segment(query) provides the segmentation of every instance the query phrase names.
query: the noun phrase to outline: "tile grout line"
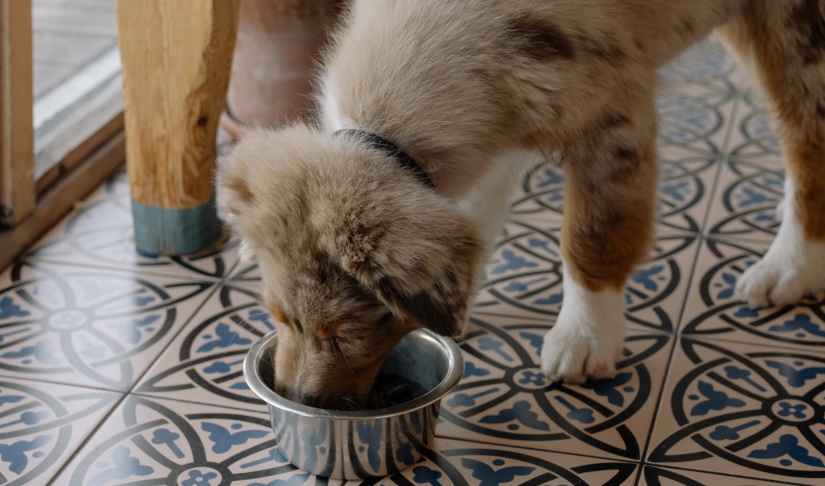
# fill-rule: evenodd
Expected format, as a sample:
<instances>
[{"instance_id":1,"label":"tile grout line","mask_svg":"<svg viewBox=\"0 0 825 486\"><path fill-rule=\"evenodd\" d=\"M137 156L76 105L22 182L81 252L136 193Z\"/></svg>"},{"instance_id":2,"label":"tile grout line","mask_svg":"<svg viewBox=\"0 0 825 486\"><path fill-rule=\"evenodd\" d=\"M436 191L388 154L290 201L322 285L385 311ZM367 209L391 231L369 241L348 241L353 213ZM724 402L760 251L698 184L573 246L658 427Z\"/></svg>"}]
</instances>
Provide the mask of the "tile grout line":
<instances>
[{"instance_id":1,"label":"tile grout line","mask_svg":"<svg viewBox=\"0 0 825 486\"><path fill-rule=\"evenodd\" d=\"M209 293L189 316L181 326L179 330L172 335L165 346L161 349L156 358L140 376L136 377L135 383L128 388L127 394L132 394L134 389L158 361L167 351L172 345L175 340L193 320L198 313L204 308L209 301L226 283L239 264L239 261L236 261L223 277L216 282Z\"/></svg>"},{"instance_id":2,"label":"tile grout line","mask_svg":"<svg viewBox=\"0 0 825 486\"><path fill-rule=\"evenodd\" d=\"M0 371L0 377L13 379L26 380L31 380L36 382L74 387L119 393L129 393L133 386L130 386L127 390L122 390L86 384L81 384L47 379L43 379L38 377L10 375ZM208 294L184 323L179 331L170 337L174 339L191 320L197 312L199 312L210 298L214 295L218 288L225 282L226 278L237 267L237 261L225 276L220 278L209 278L199 281L202 283L207 283L213 288L207 292ZM165 278L176 277L184 277L180 275L163 275L139 273L137 275L145 277L161 277ZM80 264L65 264L61 263L60 266L69 266L76 269L87 268L87 266ZM24 258L22 258L12 263L9 268L20 263L31 264L32 262ZM119 274L124 273L129 273L136 274L126 269L114 269L113 273ZM96 269L112 270L105 267L96 267ZM138 382L145 374L145 372L138 377ZM168 345L161 350L161 354L167 349Z\"/></svg>"},{"instance_id":3,"label":"tile grout line","mask_svg":"<svg viewBox=\"0 0 825 486\"><path fill-rule=\"evenodd\" d=\"M757 476L759 475L749 476L734 474L716 471L711 471L699 469L692 469L682 466L677 466L654 464L644 463L641 467L649 466L667 470L672 470L690 472L697 472L707 474L713 476L718 476L724 478L733 478L742 479L763 481L770 484L798 486L806 486L805 483L801 483L781 481L777 481ZM754 470L750 470L757 473L760 471Z\"/></svg>"},{"instance_id":4,"label":"tile grout line","mask_svg":"<svg viewBox=\"0 0 825 486\"><path fill-rule=\"evenodd\" d=\"M124 402L125 400L134 395L143 396L143 395L131 392L134 388L151 369L158 359L155 359L140 376L136 377L134 384L130 386L128 390L119 392L121 396L110 410L86 436L85 438L55 474L51 478L52 482L62 474L97 434L101 428L114 414ZM238 266L238 262L235 262L229 270L214 286L207 296L183 324L177 333L172 336L167 344L158 354L158 358L163 355L175 339L192 320L205 305Z\"/></svg>"},{"instance_id":5,"label":"tile grout line","mask_svg":"<svg viewBox=\"0 0 825 486\"><path fill-rule=\"evenodd\" d=\"M689 274L687 285L687 291L679 312L676 326L673 333L675 337L681 336L681 327L687 312L687 306L691 291L695 282L698 269L698 265L704 244L708 237L706 233L707 227L713 208L713 204L716 196L719 190L723 165L727 163L733 130L734 123L730 123L727 128L723 144L723 148L717 156L717 170L714 179L712 188L708 196L710 203L705 211L701 226L701 230L697 236L697 247L695 256ZM737 89L733 107L731 111L731 121L735 120L738 116L741 102L738 89Z\"/></svg>"},{"instance_id":6,"label":"tile grout line","mask_svg":"<svg viewBox=\"0 0 825 486\"><path fill-rule=\"evenodd\" d=\"M697 246L687 282L687 287L673 332L673 339L666 367L663 374L662 387L657 397L647 434L643 451L640 460L640 473L645 464L650 451L654 430L664 402L669 378L670 380L681 337L681 327L687 311L687 304L695 281L696 274L699 270L698 263L704 245L706 226L713 207L713 203L718 187L721 176L721 169L728 152L733 127L733 123L729 123L722 148L717 157L717 170L714 178L713 187L708 195L710 203L705 212L701 227L701 231L697 236ZM735 120L738 115L740 102L737 88L733 108L731 112L731 120Z\"/></svg>"},{"instance_id":7,"label":"tile grout line","mask_svg":"<svg viewBox=\"0 0 825 486\"><path fill-rule=\"evenodd\" d=\"M594 459L598 459L604 461L619 462L627 464L634 464L641 465L641 461L632 459L616 457L607 457L590 454L577 453L536 447L527 447L508 444L504 444L486 441L482 438L472 437L474 438L446 436L436 433L435 438L439 439L464 442L480 445L495 447L505 447L515 449L520 451L541 452Z\"/></svg>"},{"instance_id":8,"label":"tile grout line","mask_svg":"<svg viewBox=\"0 0 825 486\"><path fill-rule=\"evenodd\" d=\"M759 469L747 469L739 473L723 472L725 468L701 469L702 462L690 461L663 463L648 463L647 459L652 443L656 421L663 415L672 411L669 402L673 396L673 392L666 396L666 384L676 385L686 377L691 368L684 369L675 364L683 340L707 341L713 339L726 342L759 346L771 346L771 342L761 345L707 335L694 336L682 334L682 329L688 316L692 285L697 285L704 274L698 263L708 242L713 240L730 241L727 237L710 236L706 234L713 212L720 205L714 205L714 200L726 187L723 183L723 169L736 159L731 156L733 136L740 125L733 124L747 107L745 98L744 87L732 83L730 90L733 94L733 105L730 112L730 121L724 129L725 133L721 144L722 148L716 156L716 172L709 181L710 190L702 197L708 197L710 202L704 212L698 234L691 232L698 244L688 269L685 273L687 289L681 301L674 301L675 319L673 332L642 330L638 332L648 334L666 334L673 337L664 368L660 390L656 397L651 416L643 418L650 420L645 443L638 459L614 458L610 459L595 455L606 451L598 450L592 454L584 454L538 448L547 441L522 441L528 447L491 442L496 440L495 436L484 434L481 439L462 437L468 430L462 427L452 437L435 434L438 439L471 443L494 450L508 448L531 453L534 457L539 452L573 457L595 459L605 463L635 464L636 474L630 473L626 480L628 484L640 484L645 480L644 473L646 467L668 470L707 474L721 480L727 477L758 481L774 484L801 484L772 479L759 478ZM238 259L221 277L210 277L209 282L212 287L202 301L181 325L179 330L173 334L140 376L136 377L133 385L127 386L127 391L104 390L119 394L110 409L85 436L66 461L61 464L49 482L50 485L63 474L75 474L74 470L70 468L74 460L82 459L80 452L88 446L97 433L102 433L102 425L119 416L115 413L129 398L142 397L196 405L205 405L227 410L227 413L259 413L246 409L233 407L225 404L219 405L183 399L152 395L135 391L137 386L160 361L165 352L175 351L173 344L195 320L196 316L205 309L209 302L226 287L233 285L232 275L243 267ZM175 275L157 274L152 272L127 268L112 268L93 264L87 265L76 263L53 262L62 266L97 268L113 272L128 272L139 277L144 275L147 279L158 278L187 278ZM506 318L514 322L551 324L554 316L523 317L507 314L506 311L486 313L482 311L474 314L481 320L490 317ZM557 464L565 469L573 467L560 459ZM86 389L90 387L60 383L60 385ZM318 484L327 484L326 478L317 478ZM51 265L48 260L35 260L35 262ZM360 484L360 481L346 481L342 484ZM669 434L674 429L662 427ZM710 82L702 86L699 81L698 86L711 87ZM558 447L564 443L553 442L554 446ZM183 270L191 271L182 266L178 266ZM725 80L729 81L730 75L726 75ZM800 351L791 347L790 351ZM824 347L815 351L820 353ZM198 272L192 272L194 277ZM746 476L751 473L754 477Z\"/></svg>"},{"instance_id":9,"label":"tile grout line","mask_svg":"<svg viewBox=\"0 0 825 486\"><path fill-rule=\"evenodd\" d=\"M108 413L99 421L92 431L89 432L70 455L63 463L51 478L47 484L55 484L54 480L64 473L70 465L86 447L101 428L101 426L109 420L123 403L126 399L128 395L125 393L121 393L121 396L112 407Z\"/></svg>"},{"instance_id":10,"label":"tile grout line","mask_svg":"<svg viewBox=\"0 0 825 486\"><path fill-rule=\"evenodd\" d=\"M258 410L254 410L246 408L231 406L224 404L209 403L204 401L190 400L175 397L159 396L154 394L135 391L131 391L125 395L149 399L155 399L180 403L195 405L202 405L234 411L250 413L265 414L269 413L267 409ZM258 404L262 407L266 407L268 405L262 401Z\"/></svg>"},{"instance_id":11,"label":"tile grout line","mask_svg":"<svg viewBox=\"0 0 825 486\"><path fill-rule=\"evenodd\" d=\"M100 264L93 264L79 263L56 260L48 258L41 258L27 255L22 257L16 262L12 263L9 267L10 268L17 263L25 263L32 265L66 266L76 268L81 268L93 270L103 270L115 273L124 273L152 277L179 278L190 278L195 275L218 283L223 282L224 277L217 277L198 273L179 264L174 263L174 268L189 272L193 275L183 275L171 272L165 273L161 270L156 270L150 267L113 267ZM233 271L237 262L232 267Z\"/></svg>"}]
</instances>

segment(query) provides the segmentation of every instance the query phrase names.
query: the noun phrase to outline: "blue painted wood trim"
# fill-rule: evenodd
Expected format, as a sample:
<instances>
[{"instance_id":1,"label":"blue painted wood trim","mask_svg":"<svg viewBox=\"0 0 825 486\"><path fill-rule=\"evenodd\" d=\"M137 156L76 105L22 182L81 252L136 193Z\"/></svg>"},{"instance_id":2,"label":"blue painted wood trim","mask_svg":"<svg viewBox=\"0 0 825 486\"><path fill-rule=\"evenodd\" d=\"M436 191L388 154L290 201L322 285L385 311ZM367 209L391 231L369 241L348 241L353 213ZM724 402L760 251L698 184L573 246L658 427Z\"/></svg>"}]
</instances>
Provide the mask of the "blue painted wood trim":
<instances>
[{"instance_id":1,"label":"blue painted wood trim","mask_svg":"<svg viewBox=\"0 0 825 486\"><path fill-rule=\"evenodd\" d=\"M134 220L135 239L138 251L143 254L155 256L160 255L182 255L196 253L208 247L217 241L220 234L220 226L216 210L214 195L207 203L196 207L183 209L174 209L144 205L133 200L132 209Z\"/></svg>"}]
</instances>

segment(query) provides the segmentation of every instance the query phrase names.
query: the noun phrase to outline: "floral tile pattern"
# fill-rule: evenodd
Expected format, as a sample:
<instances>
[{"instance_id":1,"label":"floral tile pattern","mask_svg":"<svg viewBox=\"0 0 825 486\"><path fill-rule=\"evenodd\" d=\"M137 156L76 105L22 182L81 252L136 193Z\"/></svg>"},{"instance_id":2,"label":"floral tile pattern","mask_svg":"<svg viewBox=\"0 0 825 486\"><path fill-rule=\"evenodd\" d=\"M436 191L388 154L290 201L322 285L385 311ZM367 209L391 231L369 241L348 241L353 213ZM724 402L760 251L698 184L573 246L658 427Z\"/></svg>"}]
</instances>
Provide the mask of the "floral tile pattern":
<instances>
[{"instance_id":1,"label":"floral tile pattern","mask_svg":"<svg viewBox=\"0 0 825 486\"><path fill-rule=\"evenodd\" d=\"M261 484L268 477L284 472L296 472L294 468L274 451L274 442L267 414L258 412L229 412L223 408L203 405L196 407L177 401L152 400L138 396L129 396L101 427L114 433L96 435L78 456L73 464L56 480L60 484L82 484L86 485L128 484L140 481L157 480L154 484L179 484L186 486L213 484Z\"/></svg>"},{"instance_id":2,"label":"floral tile pattern","mask_svg":"<svg viewBox=\"0 0 825 486\"><path fill-rule=\"evenodd\" d=\"M263 335L275 329L271 316L260 304L256 293L246 288L228 283L220 288L209 300L171 344L167 351L134 389L137 393L262 411L263 403L248 388L242 374L242 364L247 351Z\"/></svg>"},{"instance_id":3,"label":"floral tile pattern","mask_svg":"<svg viewBox=\"0 0 825 486\"><path fill-rule=\"evenodd\" d=\"M637 268L625 292L629 330L615 378L577 385L549 382L539 372L539 348L558 316L564 292L559 244L564 200L564 173L557 161L537 160L514 196L508 220L492 255L460 346L467 365L461 383L443 400L435 438L418 462L392 477L345 483L369 485L734 485L821 484L825 471L825 300L817 294L792 307L754 309L734 299L735 280L766 251L778 228L777 205L781 201L784 176L779 148L755 93L720 44L707 41L661 70L658 211L657 237L648 261ZM247 350L275 324L260 303L260 271L254 263L240 262L234 239L200 255L176 258L144 256L134 252L128 182L122 172L87 199L0 276L0 484L111 485L141 484L286 486L346 484L297 470L277 452L266 407L247 388L240 369Z\"/></svg>"},{"instance_id":4,"label":"floral tile pattern","mask_svg":"<svg viewBox=\"0 0 825 486\"><path fill-rule=\"evenodd\" d=\"M628 484L634 480L638 466L633 463L607 460L539 451L489 445L439 438L423 460L405 471L375 483L361 483L364 484L397 485L419 484L466 485L477 484L506 485L506 484L559 486L563 485Z\"/></svg>"},{"instance_id":5,"label":"floral tile pattern","mask_svg":"<svg viewBox=\"0 0 825 486\"><path fill-rule=\"evenodd\" d=\"M95 429L119 398L121 394L3 377L0 382L0 483L12 485L46 483Z\"/></svg>"},{"instance_id":6,"label":"floral tile pattern","mask_svg":"<svg viewBox=\"0 0 825 486\"><path fill-rule=\"evenodd\" d=\"M167 342L179 331L185 321L204 300L215 284L211 281L188 278L147 275L89 267L39 263L23 260L9 268L0 280L0 372L4 375L127 391L151 364Z\"/></svg>"},{"instance_id":7,"label":"floral tile pattern","mask_svg":"<svg viewBox=\"0 0 825 486\"><path fill-rule=\"evenodd\" d=\"M709 217L706 233L711 237L756 240L770 243L777 233L781 220L781 216L777 209L783 199L784 172L780 169L746 160L732 159L723 165L719 178L713 209Z\"/></svg>"},{"instance_id":8,"label":"floral tile pattern","mask_svg":"<svg viewBox=\"0 0 825 486\"><path fill-rule=\"evenodd\" d=\"M506 317L480 316L471 321L461 345L466 359L463 380L442 404L440 435L539 449L578 453L618 459L639 459L643 449L649 417L654 413L655 399L662 384L671 346L671 337L665 334L630 334L625 343L624 359L618 364L618 372L615 378L573 386L548 381L539 370L541 341L551 326L538 322L527 322Z\"/></svg>"},{"instance_id":9,"label":"floral tile pattern","mask_svg":"<svg viewBox=\"0 0 825 486\"><path fill-rule=\"evenodd\" d=\"M704 470L735 472L741 475L780 480L792 479L809 484L821 483L825 466L825 354L796 352L774 347L761 347L744 344L724 344L682 338L680 347L673 357L671 369L678 370L677 376L669 375L664 404L654 425L648 462L654 464L673 465Z\"/></svg>"},{"instance_id":10,"label":"floral tile pattern","mask_svg":"<svg viewBox=\"0 0 825 486\"><path fill-rule=\"evenodd\" d=\"M687 302L681 330L682 335L712 339L720 339L774 346L797 347L825 352L825 301L812 295L796 306L755 309L735 299L734 287L738 277L749 266L756 262L770 244L735 240L720 240L706 239L694 273L694 279Z\"/></svg>"},{"instance_id":11,"label":"floral tile pattern","mask_svg":"<svg viewBox=\"0 0 825 486\"><path fill-rule=\"evenodd\" d=\"M729 476L725 476L703 472L666 468L655 466L646 465L643 469L643 473L638 483L639 486L701 486L721 484L737 486L775 486L779 484L789 484L787 483L780 483L758 479Z\"/></svg>"},{"instance_id":12,"label":"floral tile pattern","mask_svg":"<svg viewBox=\"0 0 825 486\"><path fill-rule=\"evenodd\" d=\"M750 89L742 92L737 115L735 119L731 121L732 132L728 150L731 158L756 160L765 165L771 164L774 168L782 168L780 153L780 147L777 139L773 135L768 117L762 107L764 103L756 90Z\"/></svg>"},{"instance_id":13,"label":"floral tile pattern","mask_svg":"<svg viewBox=\"0 0 825 486\"><path fill-rule=\"evenodd\" d=\"M539 217L531 217L531 220L511 221L505 225L504 233L490 259L487 269L487 279L481 287L475 302L474 312L550 320L558 315L563 297L561 270L561 255L559 247L559 229L547 229ZM660 236L653 248L651 260L639 266L631 278L626 291L627 317L632 327L656 331L672 332L679 317L689 275L683 271L692 267L697 248L697 235L689 233L674 233Z\"/></svg>"}]
</instances>

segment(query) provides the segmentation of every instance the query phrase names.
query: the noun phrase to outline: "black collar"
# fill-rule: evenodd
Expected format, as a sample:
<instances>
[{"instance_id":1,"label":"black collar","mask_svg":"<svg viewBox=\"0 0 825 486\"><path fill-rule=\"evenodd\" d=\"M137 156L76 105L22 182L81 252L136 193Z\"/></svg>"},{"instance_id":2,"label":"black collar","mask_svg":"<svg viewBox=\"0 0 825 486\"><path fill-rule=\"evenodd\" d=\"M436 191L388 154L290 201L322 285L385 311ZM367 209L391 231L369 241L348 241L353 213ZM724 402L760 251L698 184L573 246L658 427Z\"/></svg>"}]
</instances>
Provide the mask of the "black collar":
<instances>
[{"instance_id":1,"label":"black collar","mask_svg":"<svg viewBox=\"0 0 825 486\"><path fill-rule=\"evenodd\" d=\"M401 149L391 142L377 135L367 132L355 129L342 129L335 132L334 135L345 134L360 139L367 143L372 147L379 150L394 158L402 167L409 171L414 175L425 185L432 189L436 189L434 183L423 169L417 164L415 160Z\"/></svg>"}]
</instances>

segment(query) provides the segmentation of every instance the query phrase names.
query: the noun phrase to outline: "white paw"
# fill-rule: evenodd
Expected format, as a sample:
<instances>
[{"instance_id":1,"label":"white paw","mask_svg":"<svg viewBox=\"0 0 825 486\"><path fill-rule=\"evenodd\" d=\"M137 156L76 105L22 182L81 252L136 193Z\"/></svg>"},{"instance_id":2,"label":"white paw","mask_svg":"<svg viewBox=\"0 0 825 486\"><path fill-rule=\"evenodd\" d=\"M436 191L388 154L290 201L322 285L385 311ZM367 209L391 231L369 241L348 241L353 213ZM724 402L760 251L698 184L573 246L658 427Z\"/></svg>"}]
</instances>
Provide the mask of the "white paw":
<instances>
[{"instance_id":1,"label":"white paw","mask_svg":"<svg viewBox=\"0 0 825 486\"><path fill-rule=\"evenodd\" d=\"M575 328L580 326L589 327L587 324L583 324L553 327L545 336L541 354L541 368L543 373L550 378L556 380L562 380L568 383L582 383L588 378L598 379L614 377L616 370L615 364L621 357L624 335L624 326L622 321L610 323L605 328L606 332L598 336L589 335Z\"/></svg>"},{"instance_id":2,"label":"white paw","mask_svg":"<svg viewBox=\"0 0 825 486\"><path fill-rule=\"evenodd\" d=\"M738 280L735 291L738 298L755 307L761 307L793 305L801 300L805 295L817 292L825 288L825 270L820 262L825 254L825 247L821 244L809 244L808 252L819 253L818 257L808 259L783 249L768 252L764 258L746 270ZM813 248L814 245L822 247L818 249Z\"/></svg>"},{"instance_id":3,"label":"white paw","mask_svg":"<svg viewBox=\"0 0 825 486\"><path fill-rule=\"evenodd\" d=\"M563 380L569 383L580 383L589 378L599 379L612 377L616 370L615 366L621 355L623 347L625 323L623 314L624 306L623 291L610 289L596 292L590 291L576 284L565 271L564 276L564 300L560 314L555 325L545 336L541 354L541 368L544 374L553 380Z\"/></svg>"},{"instance_id":4,"label":"white paw","mask_svg":"<svg viewBox=\"0 0 825 486\"><path fill-rule=\"evenodd\" d=\"M762 260L746 270L738 280L735 291L737 297L755 307L782 306L795 304L808 294L816 293L825 288L825 243L806 240L800 222L796 215L794 201L794 186L790 178L785 178L785 199L778 210L782 217L782 223L778 234Z\"/></svg>"}]
</instances>

